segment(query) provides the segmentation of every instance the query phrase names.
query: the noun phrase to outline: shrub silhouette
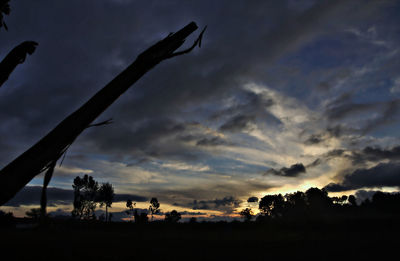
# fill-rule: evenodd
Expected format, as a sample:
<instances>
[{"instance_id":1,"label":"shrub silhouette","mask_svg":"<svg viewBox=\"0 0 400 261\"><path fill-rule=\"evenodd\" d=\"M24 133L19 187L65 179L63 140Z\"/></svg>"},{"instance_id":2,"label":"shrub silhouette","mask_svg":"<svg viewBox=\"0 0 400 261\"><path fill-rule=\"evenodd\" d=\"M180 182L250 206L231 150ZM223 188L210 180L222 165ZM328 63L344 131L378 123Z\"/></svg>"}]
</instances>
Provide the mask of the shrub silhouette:
<instances>
[{"instance_id":1,"label":"shrub silhouette","mask_svg":"<svg viewBox=\"0 0 400 261\"><path fill-rule=\"evenodd\" d=\"M173 210L169 213L166 213L165 216L165 221L169 223L177 223L181 218L181 214L176 211L177 210Z\"/></svg>"},{"instance_id":2,"label":"shrub silhouette","mask_svg":"<svg viewBox=\"0 0 400 261\"><path fill-rule=\"evenodd\" d=\"M97 200L100 204L100 206L101 208L104 204L106 208L105 219L106 222L109 221L109 217L108 210L109 206L111 208L112 203L115 195L114 193L114 189L110 183L103 183L99 189L98 191L98 195Z\"/></svg>"},{"instance_id":3,"label":"shrub silhouette","mask_svg":"<svg viewBox=\"0 0 400 261\"><path fill-rule=\"evenodd\" d=\"M72 216L80 219L84 219L88 220L95 219L95 213L94 213L97 204L96 200L98 196L97 194L99 189L98 183L91 176L85 175L82 179L78 176L75 178L72 186L74 190L74 198Z\"/></svg>"},{"instance_id":4,"label":"shrub silhouette","mask_svg":"<svg viewBox=\"0 0 400 261\"><path fill-rule=\"evenodd\" d=\"M245 221L250 222L253 217L254 213L253 212L250 208L245 208L247 209L244 209L239 213L242 217L244 220Z\"/></svg>"},{"instance_id":5,"label":"shrub silhouette","mask_svg":"<svg viewBox=\"0 0 400 261\"><path fill-rule=\"evenodd\" d=\"M149 211L151 215L151 218L153 221L153 217L154 215L159 213L160 211L160 204L157 199L158 198L152 198L150 201Z\"/></svg>"}]
</instances>

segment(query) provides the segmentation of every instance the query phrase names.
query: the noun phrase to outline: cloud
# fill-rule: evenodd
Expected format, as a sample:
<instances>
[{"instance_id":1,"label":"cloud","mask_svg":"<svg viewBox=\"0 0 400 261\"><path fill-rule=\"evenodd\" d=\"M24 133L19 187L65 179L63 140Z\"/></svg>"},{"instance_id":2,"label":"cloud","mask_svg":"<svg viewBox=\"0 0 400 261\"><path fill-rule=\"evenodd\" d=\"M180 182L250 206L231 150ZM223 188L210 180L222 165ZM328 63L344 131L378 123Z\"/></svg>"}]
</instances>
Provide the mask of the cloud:
<instances>
[{"instance_id":1,"label":"cloud","mask_svg":"<svg viewBox=\"0 0 400 261\"><path fill-rule=\"evenodd\" d=\"M354 151L351 156L353 163L357 164L361 164L367 161L376 162L378 162L384 160L388 160L392 161L400 159L400 146L396 146L389 149L382 149L378 147L372 147L368 146L366 147L360 151Z\"/></svg>"},{"instance_id":2,"label":"cloud","mask_svg":"<svg viewBox=\"0 0 400 261\"><path fill-rule=\"evenodd\" d=\"M247 201L249 203L257 203L259 199L257 198L259 197L256 197L252 196L254 197L249 197Z\"/></svg>"},{"instance_id":3,"label":"cloud","mask_svg":"<svg viewBox=\"0 0 400 261\"><path fill-rule=\"evenodd\" d=\"M268 175L270 174L279 176L290 177L296 177L303 173L306 173L306 169L302 163L297 163L293 165L292 165L288 168L284 167L278 170L276 170L272 168L265 172L264 175Z\"/></svg>"},{"instance_id":4,"label":"cloud","mask_svg":"<svg viewBox=\"0 0 400 261\"><path fill-rule=\"evenodd\" d=\"M7 206L19 207L23 205L40 205L40 200L42 189L42 187L38 186L25 186L15 197L4 205ZM47 192L48 206L67 205L72 204L74 195L73 190L62 189L53 187L48 187ZM130 199L137 202L143 202L148 201L146 197L130 194L120 194L116 193L114 200L114 202L123 201Z\"/></svg>"},{"instance_id":5,"label":"cloud","mask_svg":"<svg viewBox=\"0 0 400 261\"><path fill-rule=\"evenodd\" d=\"M175 162L171 163L165 163L161 164L161 167L175 170L186 171L190 171L201 172L210 171L210 167L209 166L201 165L190 165L183 162Z\"/></svg>"},{"instance_id":6,"label":"cloud","mask_svg":"<svg viewBox=\"0 0 400 261\"><path fill-rule=\"evenodd\" d=\"M199 201L195 200L191 203L188 204L188 206L195 210L219 210L224 212L228 214L228 213L232 213L235 209L239 207L242 202L242 201L235 198L231 196L228 196L221 199L207 200L201 200Z\"/></svg>"},{"instance_id":7,"label":"cloud","mask_svg":"<svg viewBox=\"0 0 400 261\"><path fill-rule=\"evenodd\" d=\"M251 115L237 115L230 119L220 127L220 130L223 131L238 132L246 129L250 127L250 125L255 119L255 117Z\"/></svg>"},{"instance_id":8,"label":"cloud","mask_svg":"<svg viewBox=\"0 0 400 261\"><path fill-rule=\"evenodd\" d=\"M393 80L393 85L390 90L391 93L400 93L400 77L398 77Z\"/></svg>"},{"instance_id":9,"label":"cloud","mask_svg":"<svg viewBox=\"0 0 400 261\"><path fill-rule=\"evenodd\" d=\"M227 140L222 139L219 137L214 137L210 138L203 138L197 141L196 144L198 146L206 146L211 147L215 146L232 145L231 143L226 141Z\"/></svg>"},{"instance_id":10,"label":"cloud","mask_svg":"<svg viewBox=\"0 0 400 261\"><path fill-rule=\"evenodd\" d=\"M343 181L339 183L331 183L325 187L328 191L332 192L336 192L366 188L396 187L400 187L400 163L380 163L372 168L364 169L358 169L349 174L344 176Z\"/></svg>"},{"instance_id":11,"label":"cloud","mask_svg":"<svg viewBox=\"0 0 400 261\"><path fill-rule=\"evenodd\" d=\"M218 180L214 176L214 180L208 184L194 184L180 188L162 189L153 193L153 196L157 197L159 201L168 204L174 204L176 205L194 209L205 209L227 212L231 213L242 201L242 198L248 198L251 193L264 192L274 187L272 184L265 183L265 181L251 180L242 180L238 181L229 179L225 181Z\"/></svg>"}]
</instances>

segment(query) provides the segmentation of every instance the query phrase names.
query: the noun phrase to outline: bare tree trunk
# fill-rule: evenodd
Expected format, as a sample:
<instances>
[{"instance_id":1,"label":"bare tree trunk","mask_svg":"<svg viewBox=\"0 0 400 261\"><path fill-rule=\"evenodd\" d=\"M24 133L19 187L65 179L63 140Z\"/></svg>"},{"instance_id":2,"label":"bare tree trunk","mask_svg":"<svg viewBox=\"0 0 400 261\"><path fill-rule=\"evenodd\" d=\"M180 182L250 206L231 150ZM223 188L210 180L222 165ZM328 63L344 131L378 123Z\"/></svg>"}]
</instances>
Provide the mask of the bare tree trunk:
<instances>
[{"instance_id":1,"label":"bare tree trunk","mask_svg":"<svg viewBox=\"0 0 400 261\"><path fill-rule=\"evenodd\" d=\"M28 54L32 55L35 50L38 43L31 41L25 41L19 45L14 48L3 60L0 64L0 88L7 80L18 64L22 64L25 60L27 55Z\"/></svg>"},{"instance_id":2,"label":"bare tree trunk","mask_svg":"<svg viewBox=\"0 0 400 261\"><path fill-rule=\"evenodd\" d=\"M157 64L166 59L190 52L196 45L201 43L201 39L204 29L197 40L189 49L179 52L175 52L184 42L186 38L198 28L194 22L192 22L177 32L169 35L139 55L135 61L77 110L66 118L37 143L5 167L0 172L0 184L2 188L0 191L0 206L8 201L21 189L37 175L48 168L63 155L66 150L83 131L109 106L133 84Z\"/></svg>"},{"instance_id":3,"label":"bare tree trunk","mask_svg":"<svg viewBox=\"0 0 400 261\"><path fill-rule=\"evenodd\" d=\"M43 222L46 219L47 215L47 188L53 174L56 163L55 160L48 169L45 174L42 190L41 199L40 198L41 212L41 218Z\"/></svg>"}]
</instances>

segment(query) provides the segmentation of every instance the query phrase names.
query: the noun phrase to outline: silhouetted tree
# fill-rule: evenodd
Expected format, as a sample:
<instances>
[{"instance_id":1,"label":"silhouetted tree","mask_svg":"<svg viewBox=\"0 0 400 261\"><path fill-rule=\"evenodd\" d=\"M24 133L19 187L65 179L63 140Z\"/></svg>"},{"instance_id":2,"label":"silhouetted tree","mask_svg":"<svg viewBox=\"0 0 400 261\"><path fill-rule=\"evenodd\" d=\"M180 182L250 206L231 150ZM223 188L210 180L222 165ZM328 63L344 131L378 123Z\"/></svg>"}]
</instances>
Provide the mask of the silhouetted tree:
<instances>
[{"instance_id":1,"label":"silhouetted tree","mask_svg":"<svg viewBox=\"0 0 400 261\"><path fill-rule=\"evenodd\" d=\"M153 217L154 215L159 213L160 211L160 204L157 199L158 198L151 198L150 202L149 211L151 215L152 219L153 222Z\"/></svg>"},{"instance_id":2,"label":"silhouetted tree","mask_svg":"<svg viewBox=\"0 0 400 261\"><path fill-rule=\"evenodd\" d=\"M42 213L40 208L34 208L30 209L31 210L25 212L26 216L28 216L30 218L37 220L41 217Z\"/></svg>"},{"instance_id":3,"label":"silhouetted tree","mask_svg":"<svg viewBox=\"0 0 400 261\"><path fill-rule=\"evenodd\" d=\"M189 219L189 223L192 224L198 223L197 222L197 218L196 217L192 217Z\"/></svg>"},{"instance_id":4,"label":"silhouetted tree","mask_svg":"<svg viewBox=\"0 0 400 261\"><path fill-rule=\"evenodd\" d=\"M177 223L181 218L181 214L176 211L177 210L173 210L169 213L166 213L165 216L165 221L168 222L173 223Z\"/></svg>"},{"instance_id":5,"label":"silhouetted tree","mask_svg":"<svg viewBox=\"0 0 400 261\"><path fill-rule=\"evenodd\" d=\"M252 210L250 208L246 208L242 210L239 214L241 215L244 220L244 221L248 222L252 220L250 219L252 219L254 214Z\"/></svg>"},{"instance_id":6,"label":"silhouetted tree","mask_svg":"<svg viewBox=\"0 0 400 261\"><path fill-rule=\"evenodd\" d=\"M13 213L11 212L6 213L6 212L0 210L0 228L5 227L3 228L7 228L14 227L15 225L15 219Z\"/></svg>"},{"instance_id":7,"label":"silhouetted tree","mask_svg":"<svg viewBox=\"0 0 400 261\"><path fill-rule=\"evenodd\" d=\"M335 204L343 204L347 201L348 197L345 195L344 195L340 197L331 197L331 201Z\"/></svg>"},{"instance_id":8,"label":"silhouetted tree","mask_svg":"<svg viewBox=\"0 0 400 261\"><path fill-rule=\"evenodd\" d=\"M133 203L129 198L126 203L126 207L129 209L126 211L126 214L130 216L130 217L134 216L134 208L136 205L136 203Z\"/></svg>"},{"instance_id":9,"label":"silhouetted tree","mask_svg":"<svg viewBox=\"0 0 400 261\"><path fill-rule=\"evenodd\" d=\"M106 208L105 220L106 222L109 221L108 214L108 207L112 208L111 207L115 195L114 193L114 189L110 183L103 183L100 188L98 192L98 197L97 199L99 203L100 201L100 206L101 208L104 204Z\"/></svg>"},{"instance_id":10,"label":"silhouetted tree","mask_svg":"<svg viewBox=\"0 0 400 261\"><path fill-rule=\"evenodd\" d=\"M277 217L282 216L284 208L285 202L283 196L280 194L276 195L267 195L260 199L259 204L259 208L262 214L266 216L275 217Z\"/></svg>"},{"instance_id":11,"label":"silhouetted tree","mask_svg":"<svg viewBox=\"0 0 400 261\"><path fill-rule=\"evenodd\" d=\"M321 189L314 187L316 188L311 188L309 189L305 192L307 199L308 206L311 211L314 215L320 215L327 212L326 211L332 205L332 201L327 192L325 189Z\"/></svg>"},{"instance_id":12,"label":"silhouetted tree","mask_svg":"<svg viewBox=\"0 0 400 261\"><path fill-rule=\"evenodd\" d=\"M134 212L135 223L144 224L142 223L147 223L148 221L148 217L146 212L142 212L139 214L136 208Z\"/></svg>"},{"instance_id":13,"label":"silhouetted tree","mask_svg":"<svg viewBox=\"0 0 400 261\"><path fill-rule=\"evenodd\" d=\"M348 199L348 202L353 206L357 206L356 199L357 198L353 195L350 195Z\"/></svg>"},{"instance_id":14,"label":"silhouetted tree","mask_svg":"<svg viewBox=\"0 0 400 261\"><path fill-rule=\"evenodd\" d=\"M85 175L82 179L78 176L75 178L72 186L74 190L74 200L73 204L74 208L71 215L80 219L95 219L95 214L94 212L97 204L96 202L98 189L99 189L98 183L91 176Z\"/></svg>"}]
</instances>

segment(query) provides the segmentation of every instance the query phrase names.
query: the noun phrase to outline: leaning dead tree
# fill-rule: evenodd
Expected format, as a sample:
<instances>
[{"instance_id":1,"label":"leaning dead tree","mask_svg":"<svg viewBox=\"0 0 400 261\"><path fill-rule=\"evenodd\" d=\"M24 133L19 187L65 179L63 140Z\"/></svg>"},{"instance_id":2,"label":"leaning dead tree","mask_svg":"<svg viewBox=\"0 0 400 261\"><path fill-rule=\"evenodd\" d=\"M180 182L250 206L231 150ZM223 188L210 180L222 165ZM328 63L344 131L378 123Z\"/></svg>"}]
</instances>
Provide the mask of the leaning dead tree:
<instances>
[{"instance_id":1,"label":"leaning dead tree","mask_svg":"<svg viewBox=\"0 0 400 261\"><path fill-rule=\"evenodd\" d=\"M47 186L52 174L56 161L65 153L68 148L81 133L87 128L98 124L91 124L95 119L134 83L138 80L147 72L162 61L170 58L190 52L197 45L201 46L201 41L205 28L191 47L183 51L176 51L184 42L186 38L198 28L193 21L176 33L172 33L165 38L149 48L139 55L134 62L108 84L99 91L82 106L66 118L38 142L6 166L0 172L0 184L2 188L0 191L0 205L2 205L11 199L21 189L37 175L47 170L45 178L45 186Z\"/></svg>"}]
</instances>

